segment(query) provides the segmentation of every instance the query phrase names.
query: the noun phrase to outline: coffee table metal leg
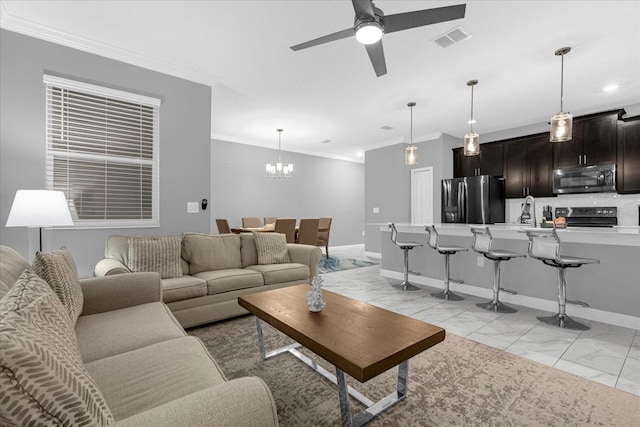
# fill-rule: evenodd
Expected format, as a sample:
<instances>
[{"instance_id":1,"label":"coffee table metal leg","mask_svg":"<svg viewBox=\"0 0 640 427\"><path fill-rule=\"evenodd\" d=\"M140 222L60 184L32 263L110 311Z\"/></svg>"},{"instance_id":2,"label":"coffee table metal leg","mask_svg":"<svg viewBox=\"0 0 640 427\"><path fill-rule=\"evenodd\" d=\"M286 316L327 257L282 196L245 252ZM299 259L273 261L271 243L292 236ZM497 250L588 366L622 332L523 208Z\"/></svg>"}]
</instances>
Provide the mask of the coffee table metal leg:
<instances>
[{"instance_id":1,"label":"coffee table metal leg","mask_svg":"<svg viewBox=\"0 0 640 427\"><path fill-rule=\"evenodd\" d=\"M298 350L301 344L295 343L269 352L265 352L262 329L260 319L256 316L256 324L261 358L265 360L283 353L288 352L300 360L312 369L333 383L337 385L342 422L344 426L353 427L362 426L381 413L390 408L405 398L407 393L408 364L408 360L403 362L398 365L398 374L396 390L377 402L372 401L362 394L348 385L345 378L343 371L336 367L336 374L335 376ZM351 413L349 394L365 406L365 410L352 417Z\"/></svg>"}]
</instances>

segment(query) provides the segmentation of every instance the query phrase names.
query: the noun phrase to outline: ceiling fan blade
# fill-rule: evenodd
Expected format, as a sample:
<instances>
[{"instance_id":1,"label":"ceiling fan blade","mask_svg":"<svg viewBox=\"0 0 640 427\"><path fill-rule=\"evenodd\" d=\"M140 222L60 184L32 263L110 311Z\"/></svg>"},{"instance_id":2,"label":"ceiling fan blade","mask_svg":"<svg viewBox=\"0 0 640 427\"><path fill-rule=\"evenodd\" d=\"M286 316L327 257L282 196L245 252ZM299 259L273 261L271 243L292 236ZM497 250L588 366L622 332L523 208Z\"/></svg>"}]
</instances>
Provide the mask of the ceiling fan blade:
<instances>
[{"instance_id":1,"label":"ceiling fan blade","mask_svg":"<svg viewBox=\"0 0 640 427\"><path fill-rule=\"evenodd\" d=\"M366 49L374 69L377 77L384 75L388 72L387 71L382 42L381 40L376 43L364 46Z\"/></svg>"},{"instance_id":2,"label":"ceiling fan blade","mask_svg":"<svg viewBox=\"0 0 640 427\"><path fill-rule=\"evenodd\" d=\"M290 47L293 51L297 51L303 49L319 45L353 36L355 35L355 31L352 27L344 30L321 37Z\"/></svg>"},{"instance_id":3,"label":"ceiling fan blade","mask_svg":"<svg viewBox=\"0 0 640 427\"><path fill-rule=\"evenodd\" d=\"M371 0L352 0L352 2L357 18L374 18L374 12L372 2Z\"/></svg>"},{"instance_id":4,"label":"ceiling fan blade","mask_svg":"<svg viewBox=\"0 0 640 427\"><path fill-rule=\"evenodd\" d=\"M384 16L384 23L385 33L389 33L442 22L464 18L466 8L466 4L457 5L423 10L389 15Z\"/></svg>"}]
</instances>

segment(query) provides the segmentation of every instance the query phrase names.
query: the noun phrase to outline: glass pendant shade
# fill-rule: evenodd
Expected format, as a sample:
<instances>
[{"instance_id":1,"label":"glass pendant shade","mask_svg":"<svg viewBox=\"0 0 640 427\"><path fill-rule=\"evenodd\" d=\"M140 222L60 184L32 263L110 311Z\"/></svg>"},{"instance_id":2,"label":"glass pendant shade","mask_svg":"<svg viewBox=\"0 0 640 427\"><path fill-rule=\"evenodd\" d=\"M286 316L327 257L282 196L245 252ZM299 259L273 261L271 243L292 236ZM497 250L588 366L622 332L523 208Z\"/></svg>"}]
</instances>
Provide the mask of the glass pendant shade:
<instances>
[{"instance_id":1,"label":"glass pendant shade","mask_svg":"<svg viewBox=\"0 0 640 427\"><path fill-rule=\"evenodd\" d=\"M411 144L411 145L407 146L406 150L405 151L405 164L408 165L415 165L417 164L418 156L418 150L417 146Z\"/></svg>"},{"instance_id":2,"label":"glass pendant shade","mask_svg":"<svg viewBox=\"0 0 640 427\"><path fill-rule=\"evenodd\" d=\"M552 117L550 123L550 142L563 142L568 141L572 139L572 115L568 113L564 112L559 112Z\"/></svg>"},{"instance_id":3,"label":"glass pendant shade","mask_svg":"<svg viewBox=\"0 0 640 427\"><path fill-rule=\"evenodd\" d=\"M465 136L463 142L463 150L464 156L474 156L480 154L479 141L479 134L474 131L469 131Z\"/></svg>"},{"instance_id":4,"label":"glass pendant shade","mask_svg":"<svg viewBox=\"0 0 640 427\"><path fill-rule=\"evenodd\" d=\"M567 112L563 112L563 73L564 55L570 52L571 48L569 47L564 47L555 51L555 56L561 56L561 83L560 106L560 111L553 116L550 121L550 142L564 142L572 139L572 115Z\"/></svg>"},{"instance_id":5,"label":"glass pendant shade","mask_svg":"<svg viewBox=\"0 0 640 427\"><path fill-rule=\"evenodd\" d=\"M479 134L473 130L473 124L476 122L473 118L474 94L473 87L479 82L476 80L471 80L467 82L467 85L471 87L471 118L469 122L470 124L470 131L464 136L463 143L463 152L464 156L475 156L480 154L479 139Z\"/></svg>"}]
</instances>

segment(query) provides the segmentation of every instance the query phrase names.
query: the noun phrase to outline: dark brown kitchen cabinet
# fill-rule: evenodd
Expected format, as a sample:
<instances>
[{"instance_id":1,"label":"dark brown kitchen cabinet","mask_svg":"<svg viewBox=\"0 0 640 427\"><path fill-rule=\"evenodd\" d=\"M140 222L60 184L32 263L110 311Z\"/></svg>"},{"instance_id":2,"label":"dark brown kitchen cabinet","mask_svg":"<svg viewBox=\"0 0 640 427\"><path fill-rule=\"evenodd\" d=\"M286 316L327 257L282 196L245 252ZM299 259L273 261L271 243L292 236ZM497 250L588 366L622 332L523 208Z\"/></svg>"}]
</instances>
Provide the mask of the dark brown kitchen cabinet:
<instances>
[{"instance_id":1,"label":"dark brown kitchen cabinet","mask_svg":"<svg viewBox=\"0 0 640 427\"><path fill-rule=\"evenodd\" d=\"M509 140L504 142L504 164L505 198L520 198L529 195L537 197L545 197L554 196L553 191L553 144L549 142L549 133L543 133Z\"/></svg>"},{"instance_id":2,"label":"dark brown kitchen cabinet","mask_svg":"<svg viewBox=\"0 0 640 427\"><path fill-rule=\"evenodd\" d=\"M617 177L617 189L618 193L640 193L640 116L636 116L622 121L618 122L617 136L618 148Z\"/></svg>"},{"instance_id":3,"label":"dark brown kitchen cabinet","mask_svg":"<svg viewBox=\"0 0 640 427\"><path fill-rule=\"evenodd\" d=\"M502 177L503 173L503 145L501 141L496 143L488 143L480 145L480 154L475 156L464 156L463 148L458 148L454 149L454 177L460 177L482 175L488 175Z\"/></svg>"},{"instance_id":4,"label":"dark brown kitchen cabinet","mask_svg":"<svg viewBox=\"0 0 640 427\"><path fill-rule=\"evenodd\" d=\"M617 122L625 110L617 110L608 112L579 117L574 119L573 128L573 139L567 142L553 143L554 155L554 168L571 168L612 163L616 163L616 140Z\"/></svg>"}]
</instances>

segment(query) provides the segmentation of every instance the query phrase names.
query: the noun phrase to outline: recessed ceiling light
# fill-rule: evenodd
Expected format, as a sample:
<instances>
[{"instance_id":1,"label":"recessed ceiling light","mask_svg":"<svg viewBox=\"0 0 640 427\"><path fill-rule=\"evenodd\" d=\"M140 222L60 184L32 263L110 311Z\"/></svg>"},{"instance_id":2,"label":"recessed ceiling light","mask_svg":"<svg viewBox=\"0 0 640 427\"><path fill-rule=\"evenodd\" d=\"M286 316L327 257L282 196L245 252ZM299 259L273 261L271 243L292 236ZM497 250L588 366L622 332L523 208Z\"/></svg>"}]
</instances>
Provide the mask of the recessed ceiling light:
<instances>
[{"instance_id":1,"label":"recessed ceiling light","mask_svg":"<svg viewBox=\"0 0 640 427\"><path fill-rule=\"evenodd\" d=\"M362 157L363 153L362 150L358 150L356 153L357 158L358 157Z\"/></svg>"},{"instance_id":2,"label":"recessed ceiling light","mask_svg":"<svg viewBox=\"0 0 640 427\"><path fill-rule=\"evenodd\" d=\"M469 120L468 123L469 124L474 124L478 122L474 119L473 120Z\"/></svg>"},{"instance_id":3,"label":"recessed ceiling light","mask_svg":"<svg viewBox=\"0 0 640 427\"><path fill-rule=\"evenodd\" d=\"M616 84L612 84L604 87L603 90L605 92L611 92L617 90L619 87L620 86Z\"/></svg>"},{"instance_id":4,"label":"recessed ceiling light","mask_svg":"<svg viewBox=\"0 0 640 427\"><path fill-rule=\"evenodd\" d=\"M319 142L322 142L320 143L326 144L331 142L331 140L327 139Z\"/></svg>"},{"instance_id":5,"label":"recessed ceiling light","mask_svg":"<svg viewBox=\"0 0 640 427\"><path fill-rule=\"evenodd\" d=\"M382 126L379 128L385 130L389 130L393 129L393 127L386 125Z\"/></svg>"}]
</instances>

